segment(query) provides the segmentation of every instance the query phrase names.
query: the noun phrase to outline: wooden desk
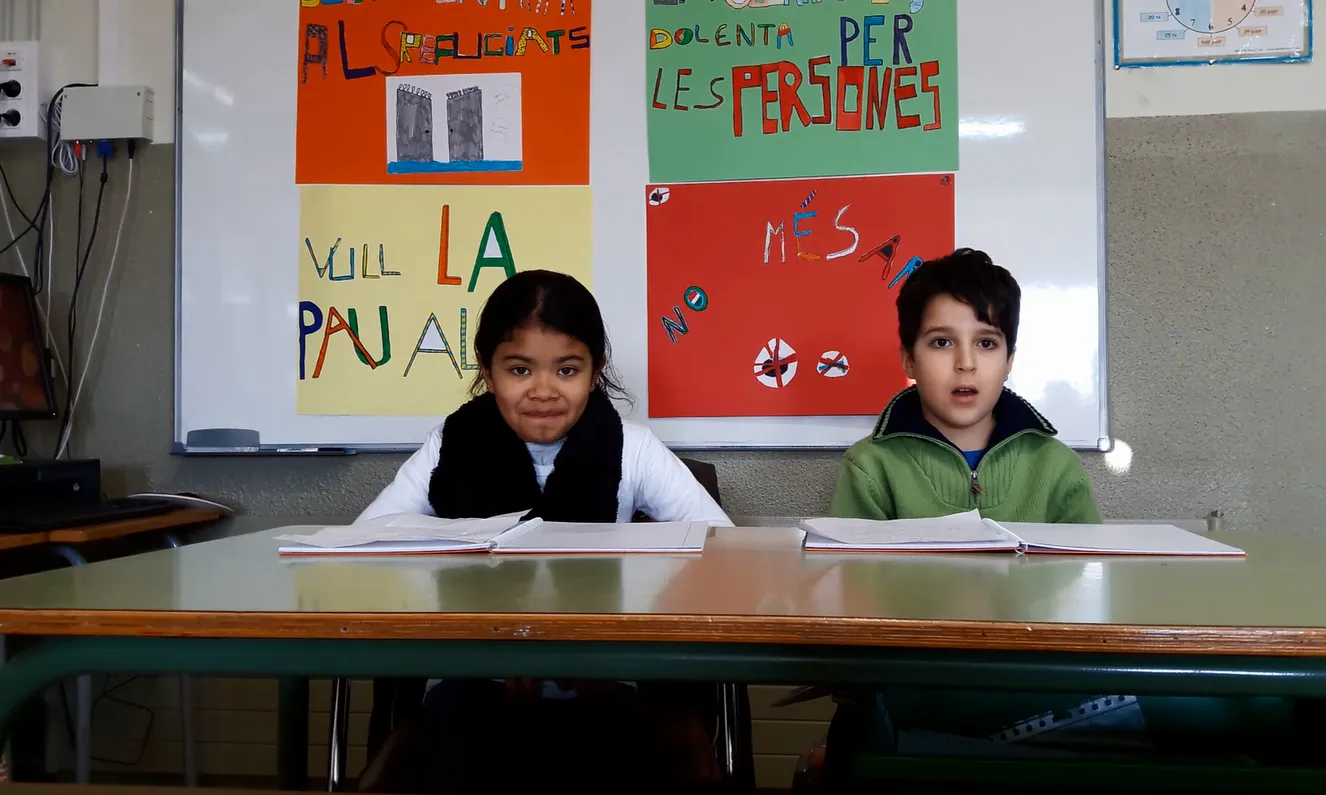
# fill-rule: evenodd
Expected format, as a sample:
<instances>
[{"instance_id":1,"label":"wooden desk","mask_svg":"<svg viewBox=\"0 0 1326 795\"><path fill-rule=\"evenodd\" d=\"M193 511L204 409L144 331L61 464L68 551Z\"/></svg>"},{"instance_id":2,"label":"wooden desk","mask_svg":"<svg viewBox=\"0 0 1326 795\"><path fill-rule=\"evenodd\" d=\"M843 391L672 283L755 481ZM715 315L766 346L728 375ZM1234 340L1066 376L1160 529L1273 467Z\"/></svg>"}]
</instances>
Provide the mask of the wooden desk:
<instances>
[{"instance_id":1,"label":"wooden desk","mask_svg":"<svg viewBox=\"0 0 1326 795\"><path fill-rule=\"evenodd\" d=\"M82 549L91 544L154 532L162 534L160 540L168 547L180 547L180 541L170 531L203 525L219 520L223 514L217 509L183 507L159 515L66 528L30 536L41 539L35 543L52 543L54 552L74 567L86 565L87 560ZM83 674L76 682L75 737L75 761L76 779L85 783L90 776L91 754L90 746L92 711L91 679ZM195 780L191 740L191 684L187 677L181 677L181 713L184 723L186 777L191 783Z\"/></svg>"},{"instance_id":2,"label":"wooden desk","mask_svg":"<svg viewBox=\"0 0 1326 795\"><path fill-rule=\"evenodd\" d=\"M74 545L124 537L149 532L174 530L217 521L222 518L221 511L212 509L183 508L156 516L133 519L40 532L0 534L0 551L37 546L49 543Z\"/></svg>"},{"instance_id":3,"label":"wooden desk","mask_svg":"<svg viewBox=\"0 0 1326 795\"><path fill-rule=\"evenodd\" d=\"M216 509L182 508L164 514L50 531L48 537L49 542L63 544L83 544L98 541L122 538L143 533L174 530L216 521L222 518L222 513Z\"/></svg>"},{"instance_id":4,"label":"wooden desk","mask_svg":"<svg viewBox=\"0 0 1326 795\"><path fill-rule=\"evenodd\" d=\"M42 783L10 782L3 784L5 795L199 795L199 790L195 787L142 786L130 785L98 785L94 786L65 783ZM278 790L268 790L217 788L208 787L203 791L206 795L277 795Z\"/></svg>"},{"instance_id":5,"label":"wooden desk","mask_svg":"<svg viewBox=\"0 0 1326 795\"><path fill-rule=\"evenodd\" d=\"M0 670L0 736L16 704L54 679L88 672L310 677L528 676L552 678L685 679L714 681L876 683L1023 690L1184 695L1326 695L1326 539L1311 536L1225 533L1220 538L1248 551L1247 559L1103 558L1003 555L827 555L802 553L791 531L766 528L719 530L702 556L601 556L547 557L464 555L334 561L278 558L276 535L300 529L285 528L0 581L0 633L60 636L18 656Z\"/></svg>"},{"instance_id":6,"label":"wooden desk","mask_svg":"<svg viewBox=\"0 0 1326 795\"><path fill-rule=\"evenodd\" d=\"M543 557L470 555L314 560L277 556L275 536L308 528L283 528L0 581L0 629L9 634L139 635L148 624L158 636L326 638L764 643L889 647L1326 657L1326 538L1283 534L1222 534L1220 539L1246 549L1247 559L1098 558L1040 555L843 555L802 553L790 530L771 528L718 529L703 556L628 555Z\"/></svg>"},{"instance_id":7,"label":"wooden desk","mask_svg":"<svg viewBox=\"0 0 1326 795\"><path fill-rule=\"evenodd\" d=\"M0 534L0 551L37 546L47 543L48 539L48 532L35 532L33 533L22 533Z\"/></svg>"}]
</instances>

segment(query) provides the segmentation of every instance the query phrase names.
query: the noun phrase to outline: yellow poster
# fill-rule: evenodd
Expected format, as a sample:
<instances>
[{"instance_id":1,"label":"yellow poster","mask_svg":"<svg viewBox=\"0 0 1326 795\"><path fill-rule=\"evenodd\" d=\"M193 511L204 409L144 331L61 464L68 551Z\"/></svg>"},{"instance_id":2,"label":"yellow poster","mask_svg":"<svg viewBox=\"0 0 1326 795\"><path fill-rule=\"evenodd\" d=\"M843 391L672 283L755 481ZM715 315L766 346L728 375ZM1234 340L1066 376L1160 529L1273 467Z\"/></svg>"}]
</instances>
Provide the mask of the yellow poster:
<instances>
[{"instance_id":1,"label":"yellow poster","mask_svg":"<svg viewBox=\"0 0 1326 795\"><path fill-rule=\"evenodd\" d=\"M589 186L314 186L300 187L298 357L297 413L332 415L448 415L468 398L467 390L479 369L471 343L484 301L496 286L518 270L549 269L571 274L592 288L592 200Z\"/></svg>"}]
</instances>

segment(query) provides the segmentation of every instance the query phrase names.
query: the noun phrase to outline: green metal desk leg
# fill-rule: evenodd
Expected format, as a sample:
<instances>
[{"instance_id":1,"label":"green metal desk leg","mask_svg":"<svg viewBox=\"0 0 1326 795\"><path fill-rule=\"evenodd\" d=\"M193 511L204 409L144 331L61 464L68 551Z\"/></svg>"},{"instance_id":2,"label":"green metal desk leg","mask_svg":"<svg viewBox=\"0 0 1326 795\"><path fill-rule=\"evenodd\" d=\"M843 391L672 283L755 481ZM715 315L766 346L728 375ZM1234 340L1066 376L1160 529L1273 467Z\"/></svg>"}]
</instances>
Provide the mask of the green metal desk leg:
<instances>
[{"instance_id":1,"label":"green metal desk leg","mask_svg":"<svg viewBox=\"0 0 1326 795\"><path fill-rule=\"evenodd\" d=\"M288 677L279 680L278 705L278 785L281 790L308 791L309 709L309 679Z\"/></svg>"}]
</instances>

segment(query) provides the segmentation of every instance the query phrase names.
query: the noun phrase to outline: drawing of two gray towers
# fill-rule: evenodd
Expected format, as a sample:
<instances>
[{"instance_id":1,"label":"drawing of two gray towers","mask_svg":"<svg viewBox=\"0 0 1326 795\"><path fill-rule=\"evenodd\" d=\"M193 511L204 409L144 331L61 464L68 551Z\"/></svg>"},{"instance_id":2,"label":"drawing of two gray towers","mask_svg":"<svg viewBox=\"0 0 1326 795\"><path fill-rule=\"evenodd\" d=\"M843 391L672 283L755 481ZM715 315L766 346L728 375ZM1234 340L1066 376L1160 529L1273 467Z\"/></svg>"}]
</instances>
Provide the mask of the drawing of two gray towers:
<instances>
[{"instance_id":1,"label":"drawing of two gray towers","mask_svg":"<svg viewBox=\"0 0 1326 795\"><path fill-rule=\"evenodd\" d=\"M396 160L404 162L431 162L434 158L434 119L432 93L416 86L402 83L396 88ZM447 149L450 162L482 161L484 157L483 146L484 130L482 89L476 85L446 92Z\"/></svg>"}]
</instances>

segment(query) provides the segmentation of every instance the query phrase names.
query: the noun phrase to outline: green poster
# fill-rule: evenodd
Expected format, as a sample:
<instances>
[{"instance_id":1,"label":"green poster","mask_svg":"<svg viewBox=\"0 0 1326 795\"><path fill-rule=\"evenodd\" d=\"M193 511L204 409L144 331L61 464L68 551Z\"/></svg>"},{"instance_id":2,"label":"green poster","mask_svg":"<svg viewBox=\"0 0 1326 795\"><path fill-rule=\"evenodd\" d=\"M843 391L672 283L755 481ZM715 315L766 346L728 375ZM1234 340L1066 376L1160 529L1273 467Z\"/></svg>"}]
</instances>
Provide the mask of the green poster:
<instances>
[{"instance_id":1,"label":"green poster","mask_svg":"<svg viewBox=\"0 0 1326 795\"><path fill-rule=\"evenodd\" d=\"M956 0L643 0L646 4L646 99L651 183L957 171L958 163Z\"/></svg>"}]
</instances>

